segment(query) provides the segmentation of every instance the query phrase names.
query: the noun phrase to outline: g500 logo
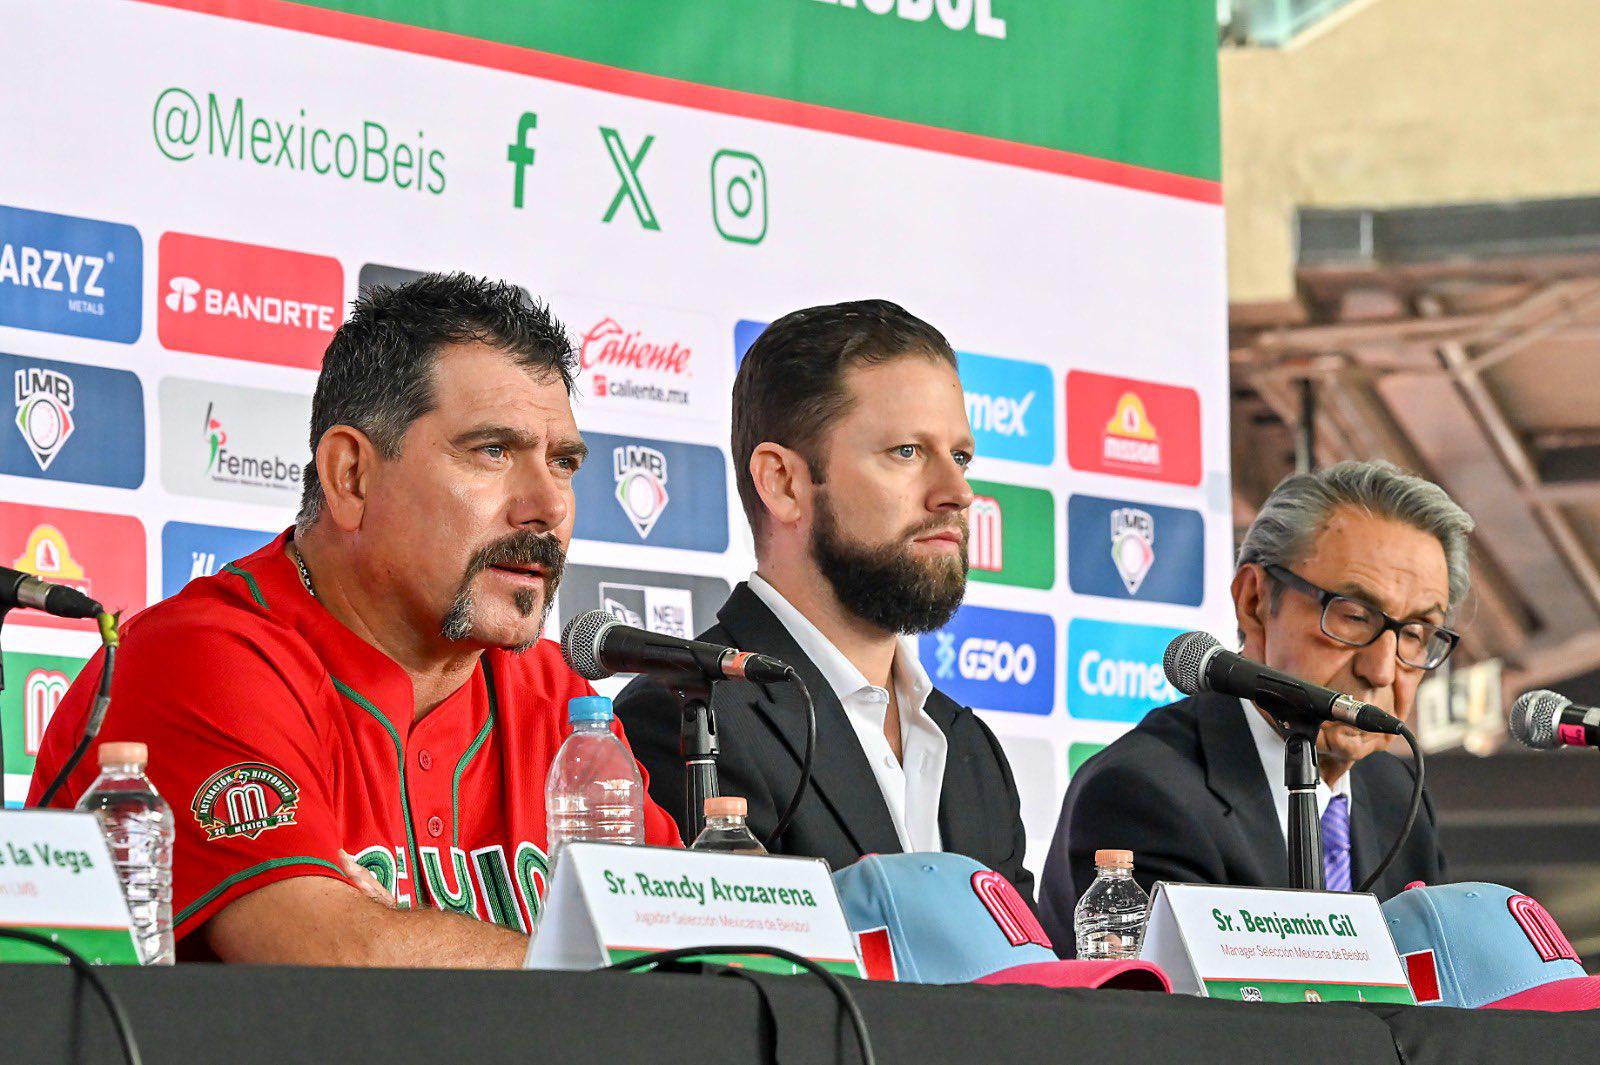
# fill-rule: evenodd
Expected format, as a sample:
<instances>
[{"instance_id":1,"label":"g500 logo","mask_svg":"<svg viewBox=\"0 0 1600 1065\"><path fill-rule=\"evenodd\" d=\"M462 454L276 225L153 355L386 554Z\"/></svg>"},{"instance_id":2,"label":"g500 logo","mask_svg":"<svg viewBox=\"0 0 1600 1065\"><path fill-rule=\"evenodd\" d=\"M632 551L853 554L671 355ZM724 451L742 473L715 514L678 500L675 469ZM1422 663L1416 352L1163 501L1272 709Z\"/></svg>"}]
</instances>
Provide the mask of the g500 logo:
<instances>
[{"instance_id":1,"label":"g500 logo","mask_svg":"<svg viewBox=\"0 0 1600 1065\"><path fill-rule=\"evenodd\" d=\"M920 641L919 656L936 684L954 699L978 708L1047 715L1054 707L1055 623L1050 616L965 605L944 629Z\"/></svg>"}]
</instances>

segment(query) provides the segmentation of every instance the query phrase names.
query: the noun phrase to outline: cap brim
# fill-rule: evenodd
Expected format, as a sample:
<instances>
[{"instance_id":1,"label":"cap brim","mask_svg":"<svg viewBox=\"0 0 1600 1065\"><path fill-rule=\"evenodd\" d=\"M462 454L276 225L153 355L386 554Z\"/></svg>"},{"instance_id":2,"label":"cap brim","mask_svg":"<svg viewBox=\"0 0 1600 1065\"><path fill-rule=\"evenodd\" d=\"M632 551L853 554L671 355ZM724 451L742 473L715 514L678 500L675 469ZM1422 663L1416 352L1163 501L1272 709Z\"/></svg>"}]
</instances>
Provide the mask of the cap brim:
<instances>
[{"instance_id":1,"label":"cap brim","mask_svg":"<svg viewBox=\"0 0 1600 1065\"><path fill-rule=\"evenodd\" d=\"M1059 988L1103 988L1171 992L1170 982L1163 970L1151 962L1140 960L1071 960L1031 963L1004 969L973 981L982 984L1028 984Z\"/></svg>"},{"instance_id":2,"label":"cap brim","mask_svg":"<svg viewBox=\"0 0 1600 1065\"><path fill-rule=\"evenodd\" d=\"M1500 1000L1486 1004L1481 1008L1555 1011L1572 1011L1600 1009L1600 977L1583 976L1559 980L1531 988Z\"/></svg>"}]
</instances>

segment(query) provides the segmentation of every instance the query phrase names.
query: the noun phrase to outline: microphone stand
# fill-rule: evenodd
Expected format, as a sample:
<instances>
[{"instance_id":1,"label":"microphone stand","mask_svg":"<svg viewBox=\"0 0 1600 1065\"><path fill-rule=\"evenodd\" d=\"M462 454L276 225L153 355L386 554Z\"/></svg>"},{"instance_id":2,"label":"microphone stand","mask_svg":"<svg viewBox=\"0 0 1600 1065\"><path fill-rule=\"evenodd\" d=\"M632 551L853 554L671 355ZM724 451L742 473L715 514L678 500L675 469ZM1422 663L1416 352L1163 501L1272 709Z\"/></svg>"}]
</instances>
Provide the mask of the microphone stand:
<instances>
[{"instance_id":1,"label":"microphone stand","mask_svg":"<svg viewBox=\"0 0 1600 1065\"><path fill-rule=\"evenodd\" d=\"M1316 806L1316 787L1320 779L1315 757L1316 725L1289 725L1285 753L1285 783L1289 793L1289 811L1287 841L1290 887L1294 889L1321 891L1325 887L1318 816Z\"/></svg>"},{"instance_id":2,"label":"microphone stand","mask_svg":"<svg viewBox=\"0 0 1600 1065\"><path fill-rule=\"evenodd\" d=\"M719 795L717 760L719 751L714 713L711 706L714 683L697 674L683 673L666 683L678 701L681 713L680 732L680 753L684 759L685 845L690 845L704 826L704 800Z\"/></svg>"}]
</instances>

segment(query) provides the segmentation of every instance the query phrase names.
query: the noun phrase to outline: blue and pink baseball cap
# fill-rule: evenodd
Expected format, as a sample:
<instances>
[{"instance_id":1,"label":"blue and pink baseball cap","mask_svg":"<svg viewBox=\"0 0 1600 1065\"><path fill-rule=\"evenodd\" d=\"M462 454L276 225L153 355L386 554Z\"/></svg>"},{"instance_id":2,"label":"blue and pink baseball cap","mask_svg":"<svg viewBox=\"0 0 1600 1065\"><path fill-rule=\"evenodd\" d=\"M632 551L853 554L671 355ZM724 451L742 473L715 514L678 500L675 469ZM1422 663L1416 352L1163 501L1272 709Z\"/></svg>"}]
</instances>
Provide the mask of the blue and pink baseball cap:
<instances>
[{"instance_id":1,"label":"blue and pink baseball cap","mask_svg":"<svg viewBox=\"0 0 1600 1065\"><path fill-rule=\"evenodd\" d=\"M1031 908L1004 877L971 858L953 853L905 853L890 855L870 855L832 874L840 900L869 978L933 984L1029 984L1060 987L1171 991L1170 981L1160 967L1143 960L1060 961Z\"/></svg>"},{"instance_id":2,"label":"blue and pink baseball cap","mask_svg":"<svg viewBox=\"0 0 1600 1065\"><path fill-rule=\"evenodd\" d=\"M1531 897L1495 884L1470 882L1429 887L1415 883L1380 907L1419 1004L1482 1008L1566 1011L1600 1008L1600 978L1587 976L1571 943L1544 907Z\"/></svg>"}]
</instances>

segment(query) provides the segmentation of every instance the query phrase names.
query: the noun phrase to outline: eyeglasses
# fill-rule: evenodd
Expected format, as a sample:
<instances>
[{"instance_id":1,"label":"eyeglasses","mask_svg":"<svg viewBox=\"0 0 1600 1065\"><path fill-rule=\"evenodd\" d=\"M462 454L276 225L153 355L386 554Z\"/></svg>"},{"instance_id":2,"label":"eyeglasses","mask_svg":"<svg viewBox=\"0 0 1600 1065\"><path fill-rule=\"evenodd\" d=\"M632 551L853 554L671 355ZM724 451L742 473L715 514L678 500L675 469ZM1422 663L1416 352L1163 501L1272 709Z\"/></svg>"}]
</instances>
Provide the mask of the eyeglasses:
<instances>
[{"instance_id":1,"label":"eyeglasses","mask_svg":"<svg viewBox=\"0 0 1600 1065\"><path fill-rule=\"evenodd\" d=\"M1447 628L1422 621L1398 621L1368 603L1323 589L1279 565L1265 565L1266 572L1284 585L1317 600L1322 606L1320 626L1324 635L1346 646L1365 647L1375 642L1386 632L1396 632L1396 657L1406 665L1425 670L1435 669L1449 657L1459 642L1460 634Z\"/></svg>"}]
</instances>

